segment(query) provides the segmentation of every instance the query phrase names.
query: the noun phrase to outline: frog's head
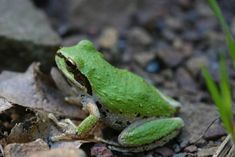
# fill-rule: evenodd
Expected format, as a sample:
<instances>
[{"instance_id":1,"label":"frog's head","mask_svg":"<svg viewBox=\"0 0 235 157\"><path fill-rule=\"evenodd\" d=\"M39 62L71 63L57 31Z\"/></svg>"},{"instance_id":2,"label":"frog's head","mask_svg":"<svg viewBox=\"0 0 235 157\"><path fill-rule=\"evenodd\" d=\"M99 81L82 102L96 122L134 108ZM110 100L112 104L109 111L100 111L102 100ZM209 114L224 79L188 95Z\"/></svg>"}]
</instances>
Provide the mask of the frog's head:
<instances>
[{"instance_id":1,"label":"frog's head","mask_svg":"<svg viewBox=\"0 0 235 157\"><path fill-rule=\"evenodd\" d=\"M92 93L91 88L91 87L88 80L85 75L83 75L80 71L81 66L83 66L83 61L81 58L82 53L79 52L84 51L89 51L90 48L94 48L92 43L89 41L84 40L74 46L68 47L64 47L58 50L56 54L55 59L57 66L59 69L64 75L68 80L73 85L79 90L81 90L90 94Z\"/></svg>"}]
</instances>

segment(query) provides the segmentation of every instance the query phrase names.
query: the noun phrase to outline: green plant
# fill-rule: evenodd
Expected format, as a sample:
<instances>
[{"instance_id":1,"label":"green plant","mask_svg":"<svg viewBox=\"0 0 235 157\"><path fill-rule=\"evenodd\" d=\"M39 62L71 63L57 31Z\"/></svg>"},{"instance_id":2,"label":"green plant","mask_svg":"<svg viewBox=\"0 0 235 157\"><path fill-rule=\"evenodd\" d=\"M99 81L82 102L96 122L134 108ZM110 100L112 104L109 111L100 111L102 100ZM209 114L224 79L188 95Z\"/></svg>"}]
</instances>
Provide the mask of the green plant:
<instances>
[{"instance_id":1,"label":"green plant","mask_svg":"<svg viewBox=\"0 0 235 157\"><path fill-rule=\"evenodd\" d=\"M222 55L220 58L219 68L219 72L220 80L218 87L212 77L207 68L203 68L202 71L203 76L206 82L207 87L213 100L217 107L222 121L226 130L231 136L234 143L235 143L235 126L233 120L232 105L231 88L229 82L229 76L225 59ZM208 2L219 22L225 34L225 37L229 52L233 62L234 67L235 65L235 43L231 33L228 26L225 21L225 20L217 3L216 0L208 0Z\"/></svg>"},{"instance_id":2,"label":"green plant","mask_svg":"<svg viewBox=\"0 0 235 157\"><path fill-rule=\"evenodd\" d=\"M229 52L233 62L234 67L235 65L235 44L234 39L230 31L229 32L229 28L223 16L220 8L217 2L215 1L217 0L208 0L208 2L211 8L214 13L215 16L217 17L218 21L220 24L222 28L225 35L226 42L228 47Z\"/></svg>"}]
</instances>

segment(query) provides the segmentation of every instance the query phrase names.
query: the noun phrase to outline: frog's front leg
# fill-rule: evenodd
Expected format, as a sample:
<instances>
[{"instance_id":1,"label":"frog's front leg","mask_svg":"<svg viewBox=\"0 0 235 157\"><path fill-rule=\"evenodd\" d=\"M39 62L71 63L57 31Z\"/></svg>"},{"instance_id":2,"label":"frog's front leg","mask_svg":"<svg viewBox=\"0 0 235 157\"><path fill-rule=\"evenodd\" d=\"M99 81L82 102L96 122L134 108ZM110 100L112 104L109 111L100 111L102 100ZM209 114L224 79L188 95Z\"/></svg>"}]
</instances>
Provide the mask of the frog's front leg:
<instances>
[{"instance_id":1,"label":"frog's front leg","mask_svg":"<svg viewBox=\"0 0 235 157\"><path fill-rule=\"evenodd\" d=\"M51 114L50 113L49 118L53 120L57 125L59 127L63 129L65 133L57 136L54 136L50 139L53 141L67 140L80 139L84 139L95 126L99 120L100 118L100 114L97 106L93 99L91 98L84 97L81 101L81 103L83 106L83 110L87 111L89 114L89 116L84 119L77 127L73 124L71 120L67 119L66 118L65 123L57 121L57 119Z\"/></svg>"},{"instance_id":2,"label":"frog's front leg","mask_svg":"<svg viewBox=\"0 0 235 157\"><path fill-rule=\"evenodd\" d=\"M119 146L115 145L109 147L115 150L126 152L138 152L145 151L158 147L162 146L169 141L175 137L176 137L180 130L183 126L184 124L182 119L180 118L147 118L149 119L145 119L139 120L133 123L122 131L118 137L118 140Z\"/></svg>"},{"instance_id":3,"label":"frog's front leg","mask_svg":"<svg viewBox=\"0 0 235 157\"><path fill-rule=\"evenodd\" d=\"M100 113L98 108L96 104L92 98L83 98L81 102L83 106L83 110L88 112L89 114L89 116L84 119L79 125L76 129L76 134L80 137L85 137L95 126L99 120L100 118Z\"/></svg>"}]
</instances>

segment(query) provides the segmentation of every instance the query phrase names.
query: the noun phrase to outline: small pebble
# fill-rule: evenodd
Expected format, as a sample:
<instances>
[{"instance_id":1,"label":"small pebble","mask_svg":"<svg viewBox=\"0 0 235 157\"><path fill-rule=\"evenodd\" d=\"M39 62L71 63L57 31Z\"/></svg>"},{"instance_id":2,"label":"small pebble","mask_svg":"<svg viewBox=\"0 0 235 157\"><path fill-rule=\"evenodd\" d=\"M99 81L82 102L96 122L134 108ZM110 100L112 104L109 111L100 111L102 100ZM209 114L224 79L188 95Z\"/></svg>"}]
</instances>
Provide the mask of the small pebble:
<instances>
[{"instance_id":1,"label":"small pebble","mask_svg":"<svg viewBox=\"0 0 235 157\"><path fill-rule=\"evenodd\" d=\"M188 153L193 153L197 152L198 149L197 148L195 145L191 145L189 146L188 146L183 150Z\"/></svg>"},{"instance_id":2,"label":"small pebble","mask_svg":"<svg viewBox=\"0 0 235 157\"><path fill-rule=\"evenodd\" d=\"M181 150L179 145L178 144L174 144L173 146L174 152L178 153L180 150Z\"/></svg>"},{"instance_id":3,"label":"small pebble","mask_svg":"<svg viewBox=\"0 0 235 157\"><path fill-rule=\"evenodd\" d=\"M128 35L128 40L132 43L137 45L146 46L150 45L153 41L152 36L150 36L150 34L145 30L139 27L136 27L131 30L130 31Z\"/></svg>"},{"instance_id":4,"label":"small pebble","mask_svg":"<svg viewBox=\"0 0 235 157\"><path fill-rule=\"evenodd\" d=\"M125 37L120 37L118 41L118 51L120 52L124 52L125 51L127 46L126 39Z\"/></svg>"},{"instance_id":5,"label":"small pebble","mask_svg":"<svg viewBox=\"0 0 235 157\"><path fill-rule=\"evenodd\" d=\"M189 143L189 141L187 140L183 140L180 144L181 149L182 148L185 148Z\"/></svg>"},{"instance_id":6,"label":"small pebble","mask_svg":"<svg viewBox=\"0 0 235 157\"><path fill-rule=\"evenodd\" d=\"M95 144L91 149L91 156L100 157L113 157L113 153L105 146L107 145L101 144Z\"/></svg>"},{"instance_id":7,"label":"small pebble","mask_svg":"<svg viewBox=\"0 0 235 157\"><path fill-rule=\"evenodd\" d=\"M157 60L153 60L149 62L146 67L146 71L150 73L156 73L160 71L160 66L158 61Z\"/></svg>"},{"instance_id":8,"label":"small pebble","mask_svg":"<svg viewBox=\"0 0 235 157\"><path fill-rule=\"evenodd\" d=\"M157 153L161 155L162 156L166 157L170 157L174 154L173 150L167 147L161 147L159 148L158 148L154 151Z\"/></svg>"},{"instance_id":9,"label":"small pebble","mask_svg":"<svg viewBox=\"0 0 235 157\"><path fill-rule=\"evenodd\" d=\"M174 154L173 157L186 157L188 155L185 153L180 153L178 154Z\"/></svg>"}]
</instances>

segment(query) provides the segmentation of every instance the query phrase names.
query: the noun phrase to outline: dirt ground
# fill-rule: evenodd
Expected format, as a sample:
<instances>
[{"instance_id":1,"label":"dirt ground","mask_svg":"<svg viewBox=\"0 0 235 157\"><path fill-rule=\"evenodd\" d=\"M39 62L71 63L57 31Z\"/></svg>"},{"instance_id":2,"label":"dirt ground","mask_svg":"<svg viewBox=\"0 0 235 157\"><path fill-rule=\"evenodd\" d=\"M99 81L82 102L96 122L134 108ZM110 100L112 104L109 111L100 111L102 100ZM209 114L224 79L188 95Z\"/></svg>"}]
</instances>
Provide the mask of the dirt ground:
<instances>
[{"instance_id":1,"label":"dirt ground","mask_svg":"<svg viewBox=\"0 0 235 157\"><path fill-rule=\"evenodd\" d=\"M10 2L3 0L0 4L0 13L5 16L0 17L0 140L0 156L11 157L61 156L82 157L87 156L102 157L123 156L156 157L175 157L198 156L203 157L212 156L226 136L215 106L208 93L201 72L201 66L207 66L215 80L219 82L218 69L218 55L223 52L228 60L231 87L235 89L235 73L228 55L224 36L217 21L205 0L166 0L162 1L148 0L119 1L101 0L97 1L93 0L68 0L35 0L29 1L23 0L19 3ZM152 84L165 94L180 102L182 106L177 116L181 117L184 121L185 125L179 136L162 147L146 152L136 154L130 153L122 153L110 150L108 145L89 139L82 141L59 142L53 143L48 138L61 132L47 116L48 113L55 113L61 120L69 118L78 124L88 115L77 105L68 105L64 100L66 91L60 91L55 85L52 76L63 79L57 72L55 68L54 57L56 51L59 47L74 45L83 39L89 39L111 64L117 67L126 69L141 76L147 81ZM235 33L234 3L230 0L219 1L219 3L232 32ZM117 135L116 131L111 130L102 125L94 132L101 136L104 131Z\"/></svg>"}]
</instances>

